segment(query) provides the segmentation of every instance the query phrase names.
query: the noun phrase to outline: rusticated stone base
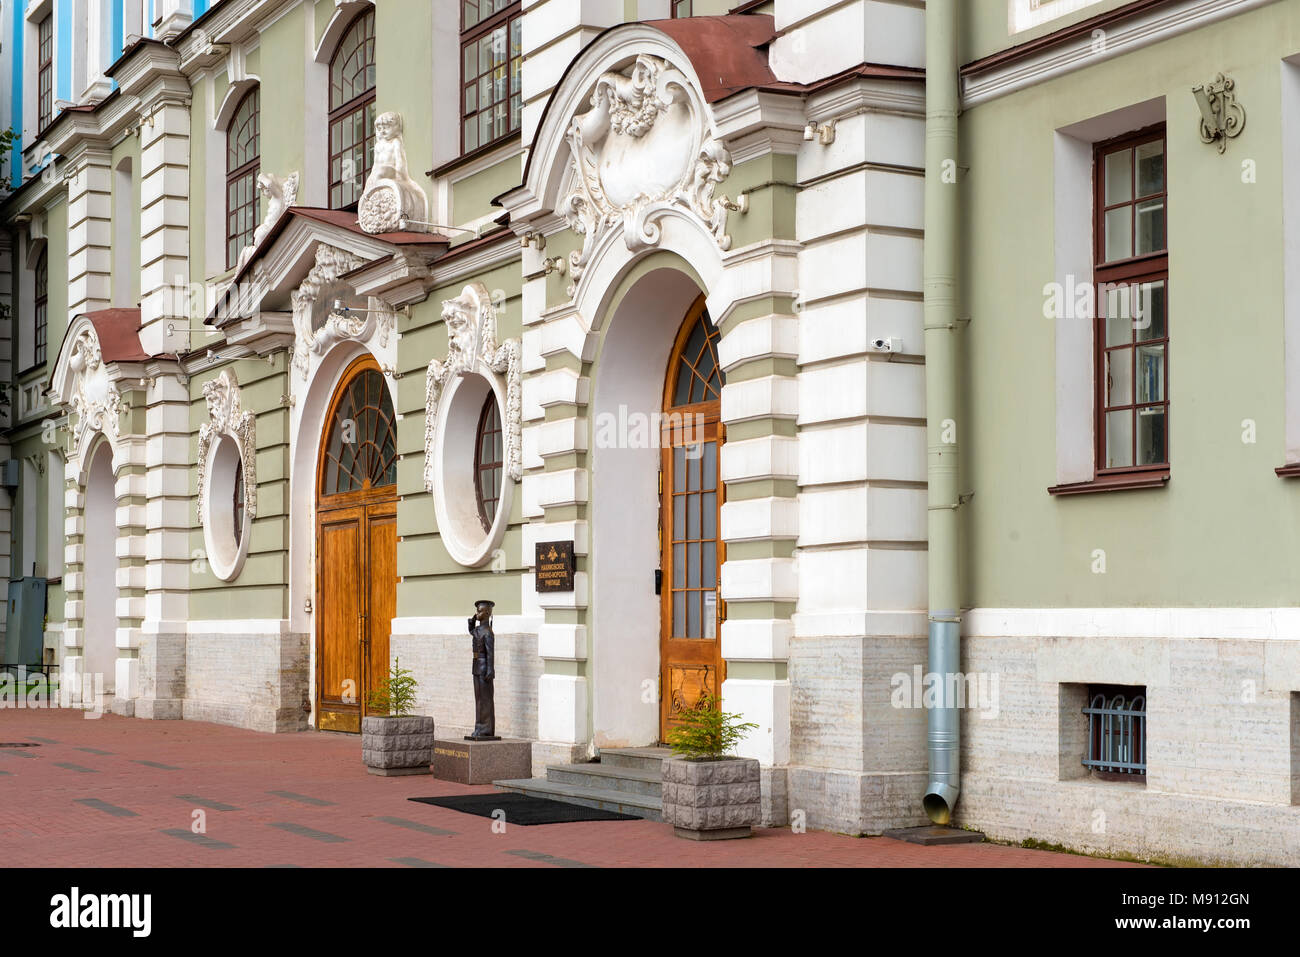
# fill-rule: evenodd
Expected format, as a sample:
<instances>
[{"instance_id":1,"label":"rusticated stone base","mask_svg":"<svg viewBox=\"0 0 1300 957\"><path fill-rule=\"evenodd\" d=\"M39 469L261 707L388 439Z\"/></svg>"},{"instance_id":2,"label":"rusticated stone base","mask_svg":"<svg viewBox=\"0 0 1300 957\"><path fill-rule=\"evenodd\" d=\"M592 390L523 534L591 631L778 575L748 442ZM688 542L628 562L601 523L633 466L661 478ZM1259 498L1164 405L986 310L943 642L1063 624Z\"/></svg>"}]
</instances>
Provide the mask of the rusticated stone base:
<instances>
[{"instance_id":1,"label":"rusticated stone base","mask_svg":"<svg viewBox=\"0 0 1300 957\"><path fill-rule=\"evenodd\" d=\"M371 772L387 775L399 774L431 773L432 754L434 737L434 719L428 716L404 716L400 717L366 717L362 719L362 760Z\"/></svg>"},{"instance_id":2,"label":"rusticated stone base","mask_svg":"<svg viewBox=\"0 0 1300 957\"><path fill-rule=\"evenodd\" d=\"M759 761L747 758L726 758L714 761L694 761L681 758L669 758L662 763L662 798L663 820L674 826L676 834L698 840L724 839L750 836L752 826L760 824L762 809ZM685 836L682 831L694 832Z\"/></svg>"}]
</instances>

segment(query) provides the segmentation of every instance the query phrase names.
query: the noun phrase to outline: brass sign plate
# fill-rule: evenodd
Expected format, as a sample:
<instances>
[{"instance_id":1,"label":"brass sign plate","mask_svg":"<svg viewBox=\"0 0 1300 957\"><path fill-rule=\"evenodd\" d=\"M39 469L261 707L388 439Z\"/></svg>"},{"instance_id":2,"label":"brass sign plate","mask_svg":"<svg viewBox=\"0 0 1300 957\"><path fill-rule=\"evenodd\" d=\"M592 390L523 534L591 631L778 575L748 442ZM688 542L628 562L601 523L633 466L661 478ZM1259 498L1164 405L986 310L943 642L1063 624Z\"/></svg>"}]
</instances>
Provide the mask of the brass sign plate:
<instances>
[{"instance_id":1,"label":"brass sign plate","mask_svg":"<svg viewBox=\"0 0 1300 957\"><path fill-rule=\"evenodd\" d=\"M539 593L574 591L574 541L559 541L557 542L540 542L536 543L535 590Z\"/></svg>"}]
</instances>

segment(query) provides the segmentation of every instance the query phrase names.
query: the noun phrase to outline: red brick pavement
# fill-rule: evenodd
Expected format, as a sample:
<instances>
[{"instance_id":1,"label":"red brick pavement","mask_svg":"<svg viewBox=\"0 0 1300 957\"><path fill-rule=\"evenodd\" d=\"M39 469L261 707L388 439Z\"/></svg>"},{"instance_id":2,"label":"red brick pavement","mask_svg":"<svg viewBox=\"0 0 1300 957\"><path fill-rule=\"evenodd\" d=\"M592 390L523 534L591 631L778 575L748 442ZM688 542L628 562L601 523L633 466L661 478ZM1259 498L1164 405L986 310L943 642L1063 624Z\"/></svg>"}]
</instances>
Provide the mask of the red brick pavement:
<instances>
[{"instance_id":1,"label":"red brick pavement","mask_svg":"<svg viewBox=\"0 0 1300 957\"><path fill-rule=\"evenodd\" d=\"M445 866L550 867L582 864L599 866L1074 867L1115 866L1116 862L989 844L928 848L883 838L862 839L821 832L794 834L788 829L762 829L749 840L700 843L676 839L667 825L646 821L574 823L507 828L504 834L492 833L492 820L408 801L408 797L490 792L487 787L466 787L425 776L384 778L368 774L360 762L358 738L324 733L270 735L199 722L154 722L107 715L91 720L72 710L0 710L0 742L35 741L38 748L0 748L0 847L30 849L23 863L64 867L199 866L401 866L395 859L410 858ZM206 817L206 843L197 843L191 831L194 810L202 808ZM385 817L452 832L439 834L390 823ZM227 805L235 810L205 809L199 801ZM304 829L344 840L324 840L303 834Z\"/></svg>"}]
</instances>

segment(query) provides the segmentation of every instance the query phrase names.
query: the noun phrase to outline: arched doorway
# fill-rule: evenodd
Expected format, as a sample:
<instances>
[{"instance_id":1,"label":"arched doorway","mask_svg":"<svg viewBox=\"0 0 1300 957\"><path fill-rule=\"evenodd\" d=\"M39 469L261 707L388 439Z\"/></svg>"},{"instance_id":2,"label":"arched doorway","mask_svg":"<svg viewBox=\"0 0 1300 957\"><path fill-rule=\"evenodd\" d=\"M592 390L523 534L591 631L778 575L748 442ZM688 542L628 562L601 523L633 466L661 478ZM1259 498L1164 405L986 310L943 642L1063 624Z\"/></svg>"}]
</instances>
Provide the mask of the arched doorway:
<instances>
[{"instance_id":1,"label":"arched doorway","mask_svg":"<svg viewBox=\"0 0 1300 957\"><path fill-rule=\"evenodd\" d=\"M90 466L86 474L84 520L84 556L83 675L90 680L87 690L93 690L95 686L93 675L102 674L104 693L114 694L116 661L117 535L115 480L110 443L101 440L93 451Z\"/></svg>"},{"instance_id":2,"label":"arched doorway","mask_svg":"<svg viewBox=\"0 0 1300 957\"><path fill-rule=\"evenodd\" d=\"M316 505L316 710L319 729L358 732L370 690L374 690L389 670L389 638L396 600L396 421L388 388L375 360L368 356L355 360L346 368L328 408L318 462Z\"/></svg>"},{"instance_id":3,"label":"arched doorway","mask_svg":"<svg viewBox=\"0 0 1300 957\"><path fill-rule=\"evenodd\" d=\"M703 294L691 306L675 340L665 380L661 429L661 466L660 555L662 575L660 625L660 740L679 722L678 715L698 702L702 695L719 697L725 666L721 656L721 625L726 613L720 594L720 569L725 555L719 529L724 490L719 473L719 453L726 434L720 419L720 399L725 376L718 362L717 344L721 336L708 315Z\"/></svg>"}]
</instances>

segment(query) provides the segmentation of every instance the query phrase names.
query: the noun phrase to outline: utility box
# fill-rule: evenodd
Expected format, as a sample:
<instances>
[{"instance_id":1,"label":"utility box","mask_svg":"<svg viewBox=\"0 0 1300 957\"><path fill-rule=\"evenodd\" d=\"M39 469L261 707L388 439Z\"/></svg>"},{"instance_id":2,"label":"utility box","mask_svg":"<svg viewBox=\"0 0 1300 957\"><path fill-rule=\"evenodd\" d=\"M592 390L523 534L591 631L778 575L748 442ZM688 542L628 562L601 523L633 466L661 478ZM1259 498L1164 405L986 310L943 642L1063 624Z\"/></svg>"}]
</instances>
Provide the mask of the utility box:
<instances>
[{"instance_id":1,"label":"utility box","mask_svg":"<svg viewBox=\"0 0 1300 957\"><path fill-rule=\"evenodd\" d=\"M46 579L39 577L30 577L17 580L11 580L9 584L5 642L3 664L28 666L44 662L44 630L46 607Z\"/></svg>"},{"instance_id":2,"label":"utility box","mask_svg":"<svg viewBox=\"0 0 1300 957\"><path fill-rule=\"evenodd\" d=\"M0 487L13 489L19 486L20 465L19 460L14 459L0 461Z\"/></svg>"}]
</instances>

